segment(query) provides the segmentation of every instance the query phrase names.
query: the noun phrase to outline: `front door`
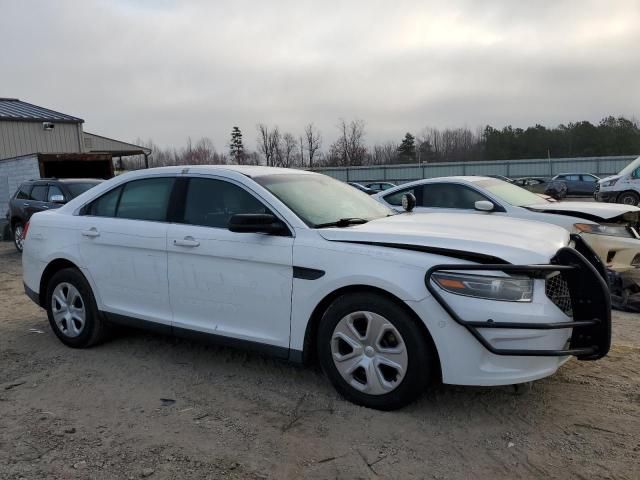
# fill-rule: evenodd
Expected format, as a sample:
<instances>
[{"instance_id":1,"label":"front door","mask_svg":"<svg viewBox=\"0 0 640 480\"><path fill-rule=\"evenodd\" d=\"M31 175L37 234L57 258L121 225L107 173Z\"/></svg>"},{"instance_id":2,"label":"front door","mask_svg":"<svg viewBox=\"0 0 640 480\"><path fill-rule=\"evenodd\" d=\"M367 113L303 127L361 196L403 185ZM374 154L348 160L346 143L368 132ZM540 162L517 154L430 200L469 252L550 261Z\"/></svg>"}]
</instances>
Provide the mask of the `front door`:
<instances>
[{"instance_id":1,"label":"front door","mask_svg":"<svg viewBox=\"0 0 640 480\"><path fill-rule=\"evenodd\" d=\"M169 284L171 304L174 314L174 328L186 329L285 348L289 348L292 275L292 259L293 237L250 233L233 233L227 229L229 218L236 213L272 213L254 194L239 185L223 179L192 177L181 181L187 182L183 210L178 223L170 224L167 239Z\"/></svg>"}]
</instances>

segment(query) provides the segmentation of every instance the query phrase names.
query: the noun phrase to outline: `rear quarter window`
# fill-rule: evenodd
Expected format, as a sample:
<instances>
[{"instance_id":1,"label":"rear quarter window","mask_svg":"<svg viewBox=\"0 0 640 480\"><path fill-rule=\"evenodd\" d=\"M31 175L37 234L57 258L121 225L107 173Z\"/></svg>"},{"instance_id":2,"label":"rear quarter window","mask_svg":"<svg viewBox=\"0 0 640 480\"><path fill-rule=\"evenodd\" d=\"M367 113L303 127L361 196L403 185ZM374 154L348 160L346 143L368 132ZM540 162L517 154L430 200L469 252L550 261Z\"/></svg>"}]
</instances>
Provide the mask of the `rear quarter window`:
<instances>
[{"instance_id":1,"label":"rear quarter window","mask_svg":"<svg viewBox=\"0 0 640 480\"><path fill-rule=\"evenodd\" d=\"M20 186L16 193L15 198L20 199L26 200L30 199L30 194L32 186L33 185L27 184L25 184Z\"/></svg>"}]
</instances>

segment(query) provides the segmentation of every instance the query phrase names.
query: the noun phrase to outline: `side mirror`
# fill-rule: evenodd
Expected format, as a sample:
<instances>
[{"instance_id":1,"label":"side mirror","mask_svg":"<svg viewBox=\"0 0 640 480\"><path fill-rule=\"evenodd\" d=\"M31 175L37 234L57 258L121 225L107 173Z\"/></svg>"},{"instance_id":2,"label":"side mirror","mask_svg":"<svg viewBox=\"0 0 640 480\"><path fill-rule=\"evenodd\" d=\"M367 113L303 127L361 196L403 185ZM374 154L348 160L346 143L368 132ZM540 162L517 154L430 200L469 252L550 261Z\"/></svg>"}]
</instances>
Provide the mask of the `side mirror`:
<instances>
[{"instance_id":1,"label":"side mirror","mask_svg":"<svg viewBox=\"0 0 640 480\"><path fill-rule=\"evenodd\" d=\"M405 211L410 212L413 210L416 204L416 200L415 196L411 193L407 193L402 196L402 206Z\"/></svg>"},{"instance_id":2,"label":"side mirror","mask_svg":"<svg viewBox=\"0 0 640 480\"><path fill-rule=\"evenodd\" d=\"M255 233L278 234L285 234L288 230L284 223L272 214L235 214L230 219L228 225L229 230L236 233Z\"/></svg>"},{"instance_id":3,"label":"side mirror","mask_svg":"<svg viewBox=\"0 0 640 480\"><path fill-rule=\"evenodd\" d=\"M481 201L476 201L474 205L475 209L479 211L490 212L494 210L495 206L491 201L485 200L479 200Z\"/></svg>"},{"instance_id":4,"label":"side mirror","mask_svg":"<svg viewBox=\"0 0 640 480\"><path fill-rule=\"evenodd\" d=\"M65 203L65 199L63 195L52 195L49 200L52 203L64 204Z\"/></svg>"}]
</instances>

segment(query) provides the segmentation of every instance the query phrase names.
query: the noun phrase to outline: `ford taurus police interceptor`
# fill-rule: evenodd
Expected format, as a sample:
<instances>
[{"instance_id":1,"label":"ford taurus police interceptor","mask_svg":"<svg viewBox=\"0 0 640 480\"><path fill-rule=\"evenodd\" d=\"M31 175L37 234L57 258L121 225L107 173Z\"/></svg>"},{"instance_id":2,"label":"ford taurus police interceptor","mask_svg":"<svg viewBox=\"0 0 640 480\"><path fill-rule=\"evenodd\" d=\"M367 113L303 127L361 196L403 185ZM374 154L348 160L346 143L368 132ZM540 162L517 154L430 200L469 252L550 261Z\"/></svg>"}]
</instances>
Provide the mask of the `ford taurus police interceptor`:
<instances>
[{"instance_id":1,"label":"ford taurus police interceptor","mask_svg":"<svg viewBox=\"0 0 640 480\"><path fill-rule=\"evenodd\" d=\"M118 176L77 197L58 210L35 214L25 230L23 261L25 292L46 311L51 327L63 344L81 349L101 341L112 322L151 329L169 334L211 339L226 345L242 345L297 362L318 361L336 389L348 400L373 408L394 410L413 400L434 380L463 385L498 385L524 383L553 374L571 355L581 360L597 360L608 353L610 342L610 302L601 262L581 239L554 225L510 218L434 214L396 213L346 184L316 173L263 167L197 166L142 170Z\"/></svg>"}]
</instances>

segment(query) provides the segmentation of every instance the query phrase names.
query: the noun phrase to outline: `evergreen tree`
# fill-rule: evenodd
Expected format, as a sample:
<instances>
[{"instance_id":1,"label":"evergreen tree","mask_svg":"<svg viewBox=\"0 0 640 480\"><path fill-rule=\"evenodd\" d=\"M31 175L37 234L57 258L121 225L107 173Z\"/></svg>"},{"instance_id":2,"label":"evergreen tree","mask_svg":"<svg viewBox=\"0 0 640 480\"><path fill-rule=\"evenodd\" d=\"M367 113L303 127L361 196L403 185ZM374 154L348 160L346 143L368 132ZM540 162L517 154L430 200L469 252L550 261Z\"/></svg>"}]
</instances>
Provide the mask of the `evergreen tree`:
<instances>
[{"instance_id":1,"label":"evergreen tree","mask_svg":"<svg viewBox=\"0 0 640 480\"><path fill-rule=\"evenodd\" d=\"M399 154L405 161L410 160L415 160L416 156L415 137L407 132L398 149Z\"/></svg>"},{"instance_id":2,"label":"evergreen tree","mask_svg":"<svg viewBox=\"0 0 640 480\"><path fill-rule=\"evenodd\" d=\"M235 161L235 163L239 164L243 162L244 156L244 149L241 130L236 126L234 126L231 133L230 151L230 155Z\"/></svg>"}]
</instances>

